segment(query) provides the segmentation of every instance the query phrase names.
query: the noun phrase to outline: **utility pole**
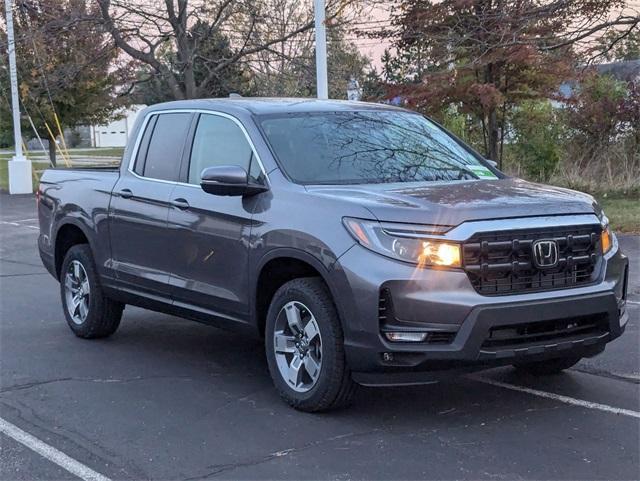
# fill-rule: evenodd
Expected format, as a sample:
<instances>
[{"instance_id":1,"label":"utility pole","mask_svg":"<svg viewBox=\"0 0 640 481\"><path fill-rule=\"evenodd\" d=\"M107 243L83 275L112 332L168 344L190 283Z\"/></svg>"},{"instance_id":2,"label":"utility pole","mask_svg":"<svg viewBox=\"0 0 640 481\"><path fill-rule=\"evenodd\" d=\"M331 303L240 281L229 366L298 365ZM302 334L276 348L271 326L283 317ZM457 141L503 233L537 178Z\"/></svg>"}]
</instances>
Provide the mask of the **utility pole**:
<instances>
[{"instance_id":1,"label":"utility pole","mask_svg":"<svg viewBox=\"0 0 640 481\"><path fill-rule=\"evenodd\" d=\"M15 41L13 21L13 0L5 0L7 33L8 52L9 56L10 78L14 134L15 154L11 161L8 162L9 184L9 188L10 194L24 194L33 192L31 161L24 157L22 149L22 140L20 120L19 97L18 91L17 74L15 50Z\"/></svg>"},{"instance_id":2,"label":"utility pole","mask_svg":"<svg viewBox=\"0 0 640 481\"><path fill-rule=\"evenodd\" d=\"M317 99L328 99L327 61L327 56L325 14L325 0L314 0L315 26L316 67L317 81Z\"/></svg>"}]
</instances>

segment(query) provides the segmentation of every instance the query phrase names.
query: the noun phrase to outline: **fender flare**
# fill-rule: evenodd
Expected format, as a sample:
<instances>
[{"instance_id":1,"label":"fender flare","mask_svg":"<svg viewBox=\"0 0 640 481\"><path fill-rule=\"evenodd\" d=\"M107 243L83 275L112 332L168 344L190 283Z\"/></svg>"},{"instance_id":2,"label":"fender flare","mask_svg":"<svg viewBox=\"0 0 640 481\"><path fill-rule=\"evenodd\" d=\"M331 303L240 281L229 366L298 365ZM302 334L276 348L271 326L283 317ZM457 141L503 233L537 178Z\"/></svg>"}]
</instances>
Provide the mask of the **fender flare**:
<instances>
[{"instance_id":1,"label":"fender flare","mask_svg":"<svg viewBox=\"0 0 640 481\"><path fill-rule=\"evenodd\" d=\"M64 217L57 225L55 229L52 244L53 248L54 266L56 270L56 275L58 275L57 268L58 264L57 253L58 237L61 230L66 226L70 225L79 229L87 240L91 251L94 252L94 241L91 229L78 218L72 217Z\"/></svg>"},{"instance_id":2,"label":"fender flare","mask_svg":"<svg viewBox=\"0 0 640 481\"><path fill-rule=\"evenodd\" d=\"M251 316L254 326L258 327L258 322L256 309L257 287L260 274L267 263L275 259L282 258L292 258L307 263L317 271L329 290L339 315L341 324L344 330L345 311L339 300L337 287L331 278L331 272L333 267L333 263L328 266L310 253L299 249L287 247L280 247L271 250L262 257L258 262L250 278L251 296Z\"/></svg>"}]
</instances>

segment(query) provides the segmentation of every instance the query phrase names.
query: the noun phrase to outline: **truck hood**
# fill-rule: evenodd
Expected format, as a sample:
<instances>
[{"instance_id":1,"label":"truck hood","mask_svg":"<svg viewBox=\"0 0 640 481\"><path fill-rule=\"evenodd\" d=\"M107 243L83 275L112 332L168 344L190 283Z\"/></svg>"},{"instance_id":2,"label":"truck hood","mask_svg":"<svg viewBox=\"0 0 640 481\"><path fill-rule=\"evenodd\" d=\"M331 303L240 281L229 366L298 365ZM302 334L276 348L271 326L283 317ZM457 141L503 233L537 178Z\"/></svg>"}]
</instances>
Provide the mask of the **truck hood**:
<instances>
[{"instance_id":1,"label":"truck hood","mask_svg":"<svg viewBox=\"0 0 640 481\"><path fill-rule=\"evenodd\" d=\"M599 213L597 205L591 196L571 190L527 182L520 179L508 178L497 180L482 180L433 183L375 184L341 186L307 186L308 193L314 195L339 199L366 207L379 221L455 226L467 221L522 217Z\"/></svg>"}]
</instances>

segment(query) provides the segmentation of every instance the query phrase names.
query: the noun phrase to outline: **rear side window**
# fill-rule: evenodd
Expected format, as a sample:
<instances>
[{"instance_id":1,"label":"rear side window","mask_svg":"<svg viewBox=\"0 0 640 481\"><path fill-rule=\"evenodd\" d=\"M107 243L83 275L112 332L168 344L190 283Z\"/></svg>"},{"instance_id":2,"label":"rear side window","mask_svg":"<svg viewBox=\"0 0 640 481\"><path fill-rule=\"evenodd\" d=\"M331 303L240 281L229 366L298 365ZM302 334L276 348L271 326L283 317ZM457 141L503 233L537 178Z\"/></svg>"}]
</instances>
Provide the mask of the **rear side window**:
<instances>
[{"instance_id":1,"label":"rear side window","mask_svg":"<svg viewBox=\"0 0 640 481\"><path fill-rule=\"evenodd\" d=\"M189 127L192 113L168 113L158 115L147 149L142 175L149 178L172 181L178 181L182 151Z\"/></svg>"},{"instance_id":2,"label":"rear side window","mask_svg":"<svg viewBox=\"0 0 640 481\"><path fill-rule=\"evenodd\" d=\"M134 167L134 172L139 175L142 176L144 172L145 162L149 145L149 140L154 129L157 116L152 116L147 124L138 149Z\"/></svg>"},{"instance_id":3,"label":"rear side window","mask_svg":"<svg viewBox=\"0 0 640 481\"><path fill-rule=\"evenodd\" d=\"M242 167L249 172L253 156L253 151L243 131L235 122L223 116L202 114L199 120L192 145L189 172L189 184L200 184L201 174L204 169L212 166L235 165Z\"/></svg>"}]
</instances>

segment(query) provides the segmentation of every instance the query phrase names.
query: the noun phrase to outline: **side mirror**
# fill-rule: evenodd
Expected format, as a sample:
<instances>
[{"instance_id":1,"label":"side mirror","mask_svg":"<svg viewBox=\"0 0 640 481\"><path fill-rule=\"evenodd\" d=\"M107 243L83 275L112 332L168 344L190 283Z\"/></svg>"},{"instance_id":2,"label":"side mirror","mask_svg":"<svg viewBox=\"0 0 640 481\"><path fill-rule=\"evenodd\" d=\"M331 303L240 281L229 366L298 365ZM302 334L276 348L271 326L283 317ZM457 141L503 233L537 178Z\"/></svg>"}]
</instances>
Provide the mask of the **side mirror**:
<instances>
[{"instance_id":1,"label":"side mirror","mask_svg":"<svg viewBox=\"0 0 640 481\"><path fill-rule=\"evenodd\" d=\"M217 166L204 169L201 175L201 188L206 192L214 195L227 196L241 196L254 195L268 190L266 186L257 184L249 183L247 171L243 168L239 166L229 165Z\"/></svg>"}]
</instances>

